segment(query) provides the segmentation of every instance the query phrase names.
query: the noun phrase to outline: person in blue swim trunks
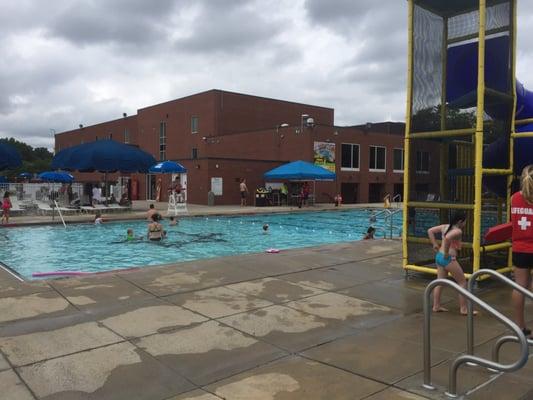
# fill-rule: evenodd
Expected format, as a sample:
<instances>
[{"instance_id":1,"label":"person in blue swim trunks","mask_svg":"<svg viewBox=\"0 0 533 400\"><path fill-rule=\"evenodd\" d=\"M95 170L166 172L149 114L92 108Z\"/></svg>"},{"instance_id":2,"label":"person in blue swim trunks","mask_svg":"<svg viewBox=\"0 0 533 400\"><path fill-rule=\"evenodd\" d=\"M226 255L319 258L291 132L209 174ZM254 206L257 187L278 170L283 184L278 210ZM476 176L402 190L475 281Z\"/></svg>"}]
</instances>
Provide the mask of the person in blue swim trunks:
<instances>
[{"instance_id":1,"label":"person in blue swim trunks","mask_svg":"<svg viewBox=\"0 0 533 400\"><path fill-rule=\"evenodd\" d=\"M437 278L447 278L449 273L459 285L466 288L466 280L463 269L457 260L458 251L461 249L462 231L465 227L466 215L464 211L458 211L453 215L449 224L438 225L428 229L428 235L434 250L436 251L435 262L437 266ZM438 286L434 289L433 312L445 312L449 310L441 306L441 295L442 287ZM467 306L466 299L461 295L459 296L460 312L463 315L467 315ZM437 234L442 236L441 244L439 245L436 239Z\"/></svg>"}]
</instances>

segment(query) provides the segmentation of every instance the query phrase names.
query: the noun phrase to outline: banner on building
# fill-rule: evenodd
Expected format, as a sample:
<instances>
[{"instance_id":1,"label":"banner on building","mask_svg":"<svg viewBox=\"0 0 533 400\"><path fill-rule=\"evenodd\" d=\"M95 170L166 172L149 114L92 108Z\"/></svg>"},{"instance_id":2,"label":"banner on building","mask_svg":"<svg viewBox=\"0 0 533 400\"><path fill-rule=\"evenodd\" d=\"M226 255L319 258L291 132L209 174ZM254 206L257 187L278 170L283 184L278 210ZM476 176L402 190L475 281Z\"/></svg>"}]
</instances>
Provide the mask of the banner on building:
<instances>
[{"instance_id":1,"label":"banner on building","mask_svg":"<svg viewBox=\"0 0 533 400\"><path fill-rule=\"evenodd\" d=\"M335 173L335 143L325 142L314 142L314 164L322 167L330 171Z\"/></svg>"}]
</instances>

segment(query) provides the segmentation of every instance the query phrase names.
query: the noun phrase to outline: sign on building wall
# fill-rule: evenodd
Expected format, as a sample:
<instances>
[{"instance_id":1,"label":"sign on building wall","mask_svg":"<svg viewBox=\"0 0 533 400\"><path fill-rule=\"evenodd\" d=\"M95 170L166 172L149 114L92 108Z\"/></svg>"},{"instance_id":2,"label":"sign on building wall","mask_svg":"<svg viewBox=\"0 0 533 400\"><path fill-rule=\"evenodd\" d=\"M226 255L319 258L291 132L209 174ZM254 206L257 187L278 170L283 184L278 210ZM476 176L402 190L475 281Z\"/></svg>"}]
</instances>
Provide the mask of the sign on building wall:
<instances>
[{"instance_id":1,"label":"sign on building wall","mask_svg":"<svg viewBox=\"0 0 533 400\"><path fill-rule=\"evenodd\" d=\"M322 167L331 171L335 173L335 143L323 142L314 142L314 164Z\"/></svg>"},{"instance_id":2,"label":"sign on building wall","mask_svg":"<svg viewBox=\"0 0 533 400\"><path fill-rule=\"evenodd\" d=\"M211 191L217 196L221 196L223 193L223 178L221 177L212 177L211 180Z\"/></svg>"}]
</instances>

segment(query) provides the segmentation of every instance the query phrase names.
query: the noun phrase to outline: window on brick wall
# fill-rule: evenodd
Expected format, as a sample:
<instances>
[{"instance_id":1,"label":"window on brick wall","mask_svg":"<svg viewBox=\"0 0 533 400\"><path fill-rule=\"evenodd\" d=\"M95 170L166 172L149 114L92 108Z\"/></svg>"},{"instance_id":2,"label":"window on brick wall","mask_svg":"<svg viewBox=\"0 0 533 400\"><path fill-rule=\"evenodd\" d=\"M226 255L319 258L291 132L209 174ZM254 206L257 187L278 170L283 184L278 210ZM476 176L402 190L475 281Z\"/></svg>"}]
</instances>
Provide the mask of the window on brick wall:
<instances>
[{"instance_id":1,"label":"window on brick wall","mask_svg":"<svg viewBox=\"0 0 533 400\"><path fill-rule=\"evenodd\" d=\"M124 130L124 143L129 144L130 142L130 136L129 131L126 127Z\"/></svg>"},{"instance_id":2,"label":"window on brick wall","mask_svg":"<svg viewBox=\"0 0 533 400\"><path fill-rule=\"evenodd\" d=\"M199 127L199 117L195 116L192 116L191 119L191 133L194 134L198 133Z\"/></svg>"},{"instance_id":3,"label":"window on brick wall","mask_svg":"<svg viewBox=\"0 0 533 400\"><path fill-rule=\"evenodd\" d=\"M385 171L386 167L386 148L381 146L369 146L369 171Z\"/></svg>"},{"instance_id":4,"label":"window on brick wall","mask_svg":"<svg viewBox=\"0 0 533 400\"><path fill-rule=\"evenodd\" d=\"M400 148L397 148L393 149L393 171L396 172L403 172L404 168L404 150Z\"/></svg>"},{"instance_id":5,"label":"window on brick wall","mask_svg":"<svg viewBox=\"0 0 533 400\"><path fill-rule=\"evenodd\" d=\"M162 161L166 160L166 122L160 122L159 137L159 159Z\"/></svg>"},{"instance_id":6,"label":"window on brick wall","mask_svg":"<svg viewBox=\"0 0 533 400\"><path fill-rule=\"evenodd\" d=\"M346 143L342 143L341 148L341 169L346 170L359 170L359 145L357 144Z\"/></svg>"},{"instance_id":7,"label":"window on brick wall","mask_svg":"<svg viewBox=\"0 0 533 400\"><path fill-rule=\"evenodd\" d=\"M196 148L192 148L191 157L193 159L197 159L198 157L198 149Z\"/></svg>"},{"instance_id":8,"label":"window on brick wall","mask_svg":"<svg viewBox=\"0 0 533 400\"><path fill-rule=\"evenodd\" d=\"M430 157L429 152L425 151L417 151L416 154L416 172L419 173L429 173L429 169Z\"/></svg>"}]
</instances>

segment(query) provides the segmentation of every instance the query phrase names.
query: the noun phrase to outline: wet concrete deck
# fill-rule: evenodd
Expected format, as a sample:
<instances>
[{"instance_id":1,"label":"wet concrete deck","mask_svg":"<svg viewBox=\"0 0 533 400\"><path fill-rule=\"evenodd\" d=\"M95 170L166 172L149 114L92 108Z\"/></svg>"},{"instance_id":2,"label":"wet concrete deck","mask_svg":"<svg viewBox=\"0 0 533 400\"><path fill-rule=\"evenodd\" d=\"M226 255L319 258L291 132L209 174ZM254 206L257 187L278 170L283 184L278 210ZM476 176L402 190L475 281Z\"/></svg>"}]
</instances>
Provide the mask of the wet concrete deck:
<instances>
[{"instance_id":1,"label":"wet concrete deck","mask_svg":"<svg viewBox=\"0 0 533 400\"><path fill-rule=\"evenodd\" d=\"M418 275L406 280L401 266L401 247L398 241L375 240L291 250L276 254L255 254L197 261L87 277L34 282L19 282L6 273L0 273L0 391L2 399L90 399L211 400L366 399L370 400L444 398L449 361L466 349L465 317L458 315L455 296L446 289L444 295L450 312L433 315L432 358L434 383L439 390L432 392L422 389L422 292L429 280ZM458 390L469 399L533 399L533 362L529 361L521 371L508 374L495 374L480 368L461 366L458 378ZM505 332L505 328L482 312L476 319L476 354L488 355L494 340ZM510 292L494 283L480 288L481 296L510 315ZM506 345L504 359L510 362L516 354L515 345ZM528 306L529 318L533 308Z\"/></svg>"}]
</instances>

